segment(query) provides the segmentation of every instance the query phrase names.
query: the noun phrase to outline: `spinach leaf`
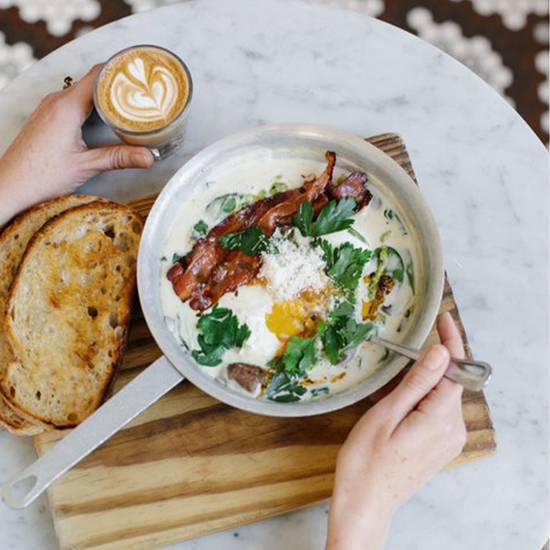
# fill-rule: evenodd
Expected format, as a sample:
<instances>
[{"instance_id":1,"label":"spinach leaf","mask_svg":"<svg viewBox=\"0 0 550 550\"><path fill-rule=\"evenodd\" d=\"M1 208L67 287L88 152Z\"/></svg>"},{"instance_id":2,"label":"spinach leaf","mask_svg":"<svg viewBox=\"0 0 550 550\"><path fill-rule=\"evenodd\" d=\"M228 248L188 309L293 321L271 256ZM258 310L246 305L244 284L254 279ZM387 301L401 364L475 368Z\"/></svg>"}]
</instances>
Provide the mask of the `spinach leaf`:
<instances>
[{"instance_id":1,"label":"spinach leaf","mask_svg":"<svg viewBox=\"0 0 550 550\"><path fill-rule=\"evenodd\" d=\"M250 256L256 256L267 250L269 246L269 239L265 233L259 228L251 228L241 232L228 234L220 237L219 242L224 249L229 250L239 250Z\"/></svg>"},{"instance_id":2,"label":"spinach leaf","mask_svg":"<svg viewBox=\"0 0 550 550\"><path fill-rule=\"evenodd\" d=\"M173 253L172 259L172 263L174 264L182 262L181 261L185 256L186 255L181 255L177 253Z\"/></svg>"},{"instance_id":3,"label":"spinach leaf","mask_svg":"<svg viewBox=\"0 0 550 550\"><path fill-rule=\"evenodd\" d=\"M202 316L198 322L197 326L199 333L197 339L201 350L192 350L192 357L200 364L206 366L215 366L221 363L223 353L227 350L236 347L241 347L250 335L250 328L245 324L239 325L238 319L230 309L216 307L209 313Z\"/></svg>"},{"instance_id":4,"label":"spinach leaf","mask_svg":"<svg viewBox=\"0 0 550 550\"><path fill-rule=\"evenodd\" d=\"M394 210L390 209L385 209L383 214L388 223L395 219L397 222L400 228L401 234L405 236L405 235L409 234L403 222L400 217Z\"/></svg>"},{"instance_id":5,"label":"spinach leaf","mask_svg":"<svg viewBox=\"0 0 550 550\"><path fill-rule=\"evenodd\" d=\"M288 185L281 181L275 181L272 185L269 190L261 190L255 197L256 200L259 200L267 198L283 192L288 189ZM277 180L283 177L280 174L280 178L275 178Z\"/></svg>"},{"instance_id":6,"label":"spinach leaf","mask_svg":"<svg viewBox=\"0 0 550 550\"><path fill-rule=\"evenodd\" d=\"M332 311L330 321L319 324L319 333L323 346L323 350L332 364L336 364L341 361L345 352L356 347L366 340L375 328L375 325L371 323L357 323L353 317L353 306L349 302L345 302Z\"/></svg>"},{"instance_id":7,"label":"spinach leaf","mask_svg":"<svg viewBox=\"0 0 550 550\"><path fill-rule=\"evenodd\" d=\"M383 247L386 251L387 259L385 263L384 270L387 273L395 280L400 283L402 283L404 279L405 268L403 260L401 256L397 250L388 246Z\"/></svg>"},{"instance_id":8,"label":"spinach leaf","mask_svg":"<svg viewBox=\"0 0 550 550\"><path fill-rule=\"evenodd\" d=\"M208 231L208 226L204 220L200 220L193 226L192 237L196 240L200 239L204 237L205 237Z\"/></svg>"},{"instance_id":9,"label":"spinach leaf","mask_svg":"<svg viewBox=\"0 0 550 550\"><path fill-rule=\"evenodd\" d=\"M376 293L381 276L386 272L395 281L401 284L403 282L405 274L405 268L403 260L398 251L391 247L387 246L383 246L374 250L374 255L377 261L376 270L369 283L368 298L371 302L375 297Z\"/></svg>"},{"instance_id":10,"label":"spinach leaf","mask_svg":"<svg viewBox=\"0 0 550 550\"><path fill-rule=\"evenodd\" d=\"M273 378L267 392L267 398L273 401L280 402L292 402L299 401L301 396L307 391L304 387L299 384L284 371L280 371Z\"/></svg>"},{"instance_id":11,"label":"spinach leaf","mask_svg":"<svg viewBox=\"0 0 550 550\"><path fill-rule=\"evenodd\" d=\"M335 284L343 290L349 295L354 293L359 283L365 264L372 258L372 251L365 249L356 248L349 242L344 243L334 249L332 244L325 240L321 240L317 243L323 251L323 259L326 265L325 270L328 277L333 280Z\"/></svg>"},{"instance_id":12,"label":"spinach leaf","mask_svg":"<svg viewBox=\"0 0 550 550\"><path fill-rule=\"evenodd\" d=\"M253 203L255 199L254 195L237 193L230 193L218 197L213 200L207 205L206 210L215 220L217 222L249 205Z\"/></svg>"},{"instance_id":13,"label":"spinach leaf","mask_svg":"<svg viewBox=\"0 0 550 550\"><path fill-rule=\"evenodd\" d=\"M406 274L413 294L415 294L415 280L412 262L409 262L406 267Z\"/></svg>"},{"instance_id":14,"label":"spinach leaf","mask_svg":"<svg viewBox=\"0 0 550 550\"><path fill-rule=\"evenodd\" d=\"M313 222L313 208L311 202L304 202L297 213L294 218L294 224L301 232L304 236L315 237L351 228L354 222L353 217L357 204L354 198L346 198L339 201L334 200L328 203L320 212L315 222Z\"/></svg>"},{"instance_id":15,"label":"spinach leaf","mask_svg":"<svg viewBox=\"0 0 550 550\"><path fill-rule=\"evenodd\" d=\"M324 387L312 388L311 393L312 397L317 397L323 394L327 394L330 393L330 388L327 386L322 386Z\"/></svg>"}]
</instances>

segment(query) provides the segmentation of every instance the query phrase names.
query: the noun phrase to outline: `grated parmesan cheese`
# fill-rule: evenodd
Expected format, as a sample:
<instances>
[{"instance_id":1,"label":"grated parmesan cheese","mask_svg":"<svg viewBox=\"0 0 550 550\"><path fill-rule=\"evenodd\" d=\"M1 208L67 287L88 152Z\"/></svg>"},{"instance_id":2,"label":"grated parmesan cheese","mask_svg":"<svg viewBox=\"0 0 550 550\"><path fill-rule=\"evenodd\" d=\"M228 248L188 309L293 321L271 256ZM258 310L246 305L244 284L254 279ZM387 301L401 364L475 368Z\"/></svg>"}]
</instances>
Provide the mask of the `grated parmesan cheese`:
<instances>
[{"instance_id":1,"label":"grated parmesan cheese","mask_svg":"<svg viewBox=\"0 0 550 550\"><path fill-rule=\"evenodd\" d=\"M264 253L262 257L263 261L260 276L268 281L267 290L279 301L288 301L294 299L306 290L318 292L324 289L327 285L327 278L323 271L325 264L322 258L322 253L319 249L312 247L308 239L297 238L296 242L287 238L278 239L275 234L277 253Z\"/></svg>"}]
</instances>

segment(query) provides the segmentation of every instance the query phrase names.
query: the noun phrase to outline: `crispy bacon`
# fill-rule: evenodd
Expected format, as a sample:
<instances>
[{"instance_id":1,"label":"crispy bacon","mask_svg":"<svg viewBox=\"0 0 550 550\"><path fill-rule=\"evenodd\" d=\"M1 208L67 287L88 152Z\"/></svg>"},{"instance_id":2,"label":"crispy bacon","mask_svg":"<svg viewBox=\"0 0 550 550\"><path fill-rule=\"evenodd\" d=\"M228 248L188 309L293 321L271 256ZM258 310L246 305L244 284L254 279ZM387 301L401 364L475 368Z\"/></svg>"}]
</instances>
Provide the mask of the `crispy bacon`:
<instances>
[{"instance_id":1,"label":"crispy bacon","mask_svg":"<svg viewBox=\"0 0 550 550\"><path fill-rule=\"evenodd\" d=\"M217 303L222 296L226 293L235 291L238 288L249 283L256 277L261 265L261 260L259 256L249 256L240 251L231 251L228 256L226 261L216 266L212 274L212 282L205 291L205 298L210 299L211 305Z\"/></svg>"},{"instance_id":2,"label":"crispy bacon","mask_svg":"<svg viewBox=\"0 0 550 550\"><path fill-rule=\"evenodd\" d=\"M261 257L251 257L239 251L227 251L217 242L220 236L240 232L253 227L260 227L268 236L272 235L276 228L292 225L292 218L304 202L311 202L316 216L331 199L339 200L346 197L354 197L358 202L360 208L369 203L371 196L365 187L367 176L356 171L338 186L330 187L336 159L335 153L328 151L325 155L327 165L323 173L317 178L308 179L300 189L286 191L269 198L258 201L234 214L227 217L219 224L209 231L205 238L198 241L188 255L170 269L167 275L176 293L182 301L188 301L193 310L203 311L216 304L223 295L251 282L256 277L261 265Z\"/></svg>"},{"instance_id":3,"label":"crispy bacon","mask_svg":"<svg viewBox=\"0 0 550 550\"><path fill-rule=\"evenodd\" d=\"M368 179L366 174L362 172L353 172L341 183L328 190L330 191L331 196L338 201L342 199L352 197L357 201L358 207L360 209L367 205L370 201L372 197L371 193L367 190L366 185Z\"/></svg>"},{"instance_id":4,"label":"crispy bacon","mask_svg":"<svg viewBox=\"0 0 550 550\"><path fill-rule=\"evenodd\" d=\"M328 163L326 168L321 176L313 180L306 182L303 187L290 197L265 213L259 221L258 225L268 236L272 235L276 228L282 220L288 220L289 217L297 213L301 205L306 201L313 202L324 192L327 186L332 180L332 176L336 159L335 152L327 151L325 157Z\"/></svg>"}]
</instances>

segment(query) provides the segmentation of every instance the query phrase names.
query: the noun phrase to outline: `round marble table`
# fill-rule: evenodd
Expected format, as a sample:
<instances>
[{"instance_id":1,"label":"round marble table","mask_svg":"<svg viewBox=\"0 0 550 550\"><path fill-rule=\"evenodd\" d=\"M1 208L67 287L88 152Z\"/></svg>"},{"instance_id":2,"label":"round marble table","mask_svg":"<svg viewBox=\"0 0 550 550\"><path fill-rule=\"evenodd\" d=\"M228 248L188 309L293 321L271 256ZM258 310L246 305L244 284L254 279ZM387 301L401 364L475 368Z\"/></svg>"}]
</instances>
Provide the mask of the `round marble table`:
<instances>
[{"instance_id":1,"label":"round marble table","mask_svg":"<svg viewBox=\"0 0 550 550\"><path fill-rule=\"evenodd\" d=\"M216 139L243 128L266 123L303 122L331 125L365 136L390 131L400 132L408 145L421 187L439 222L446 253L446 264L475 354L494 363L495 375L487 393L499 440L495 457L441 474L404 507L394 521L389 549L455 550L540 549L547 535L547 333L547 225L548 159L545 147L512 108L469 70L435 48L387 24L349 12L292 1L203 0L173 6L127 18L83 36L34 65L0 94L0 152L7 146L42 95L59 87L66 74L79 78L91 65L130 44L148 42L161 44L179 53L190 65L195 81L195 98L185 148L178 156L158 164L151 172L105 174L87 185L85 190L121 200L146 195L159 188L188 157ZM327 506L322 506L177 546L182 549L308 549L323 548ZM0 548L54 550L55 538L44 499L27 511L15 512L0 505ZM0 433L0 482L34 458L31 443ZM96 143L110 138L104 132L92 132L88 137Z\"/></svg>"}]
</instances>

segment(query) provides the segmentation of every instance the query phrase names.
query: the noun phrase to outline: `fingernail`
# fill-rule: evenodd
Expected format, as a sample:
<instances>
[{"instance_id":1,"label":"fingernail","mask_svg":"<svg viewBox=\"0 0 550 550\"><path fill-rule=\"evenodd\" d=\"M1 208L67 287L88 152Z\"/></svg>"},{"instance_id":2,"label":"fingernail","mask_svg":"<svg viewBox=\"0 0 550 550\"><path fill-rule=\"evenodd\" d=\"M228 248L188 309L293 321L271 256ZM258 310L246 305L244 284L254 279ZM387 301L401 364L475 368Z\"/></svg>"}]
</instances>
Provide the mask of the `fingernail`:
<instances>
[{"instance_id":1,"label":"fingernail","mask_svg":"<svg viewBox=\"0 0 550 550\"><path fill-rule=\"evenodd\" d=\"M427 352L422 362L425 363L428 369L435 371L440 369L443 365L447 363L449 356L447 350L442 345L438 345L430 348Z\"/></svg>"},{"instance_id":2,"label":"fingernail","mask_svg":"<svg viewBox=\"0 0 550 550\"><path fill-rule=\"evenodd\" d=\"M148 160L146 154L141 152L133 152L135 153L131 153L131 160L134 165L145 166L143 165L148 165Z\"/></svg>"}]
</instances>

